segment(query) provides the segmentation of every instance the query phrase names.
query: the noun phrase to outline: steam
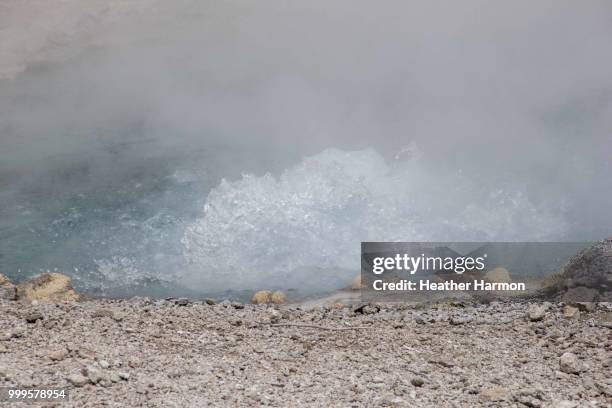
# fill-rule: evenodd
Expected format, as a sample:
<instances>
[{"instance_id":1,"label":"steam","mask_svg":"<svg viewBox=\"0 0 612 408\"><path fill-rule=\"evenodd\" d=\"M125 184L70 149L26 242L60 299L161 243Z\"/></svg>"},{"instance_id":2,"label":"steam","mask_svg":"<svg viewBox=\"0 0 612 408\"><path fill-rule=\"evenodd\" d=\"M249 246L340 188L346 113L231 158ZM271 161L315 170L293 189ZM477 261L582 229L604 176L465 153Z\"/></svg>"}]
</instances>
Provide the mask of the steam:
<instances>
[{"instance_id":1,"label":"steam","mask_svg":"<svg viewBox=\"0 0 612 408\"><path fill-rule=\"evenodd\" d=\"M612 230L612 163L612 47L612 7L608 1L518 1L493 4L487 1L437 2L318 0L297 3L274 0L207 2L197 1L47 0L33 1L5 0L0 5L0 266L9 274L52 267L89 269L93 275L121 276L110 262L117 258L138 276L165 277L182 264L182 240L188 227L200 222L209 191L226 179L230 185L248 172L257 180L269 171L272 178L331 147L344 152L372 149L388 164L411 142L422 150L421 171L433 185L446 185L446 200L467 205L470 188L458 189L448 180L465 180L490 195L499 190L520 192L523 201L558 221L560 228L544 223L551 230L522 234L527 239L593 240L609 235ZM421 222L441 214L421 214ZM498 234L499 239L513 239L512 234Z\"/></svg>"}]
</instances>

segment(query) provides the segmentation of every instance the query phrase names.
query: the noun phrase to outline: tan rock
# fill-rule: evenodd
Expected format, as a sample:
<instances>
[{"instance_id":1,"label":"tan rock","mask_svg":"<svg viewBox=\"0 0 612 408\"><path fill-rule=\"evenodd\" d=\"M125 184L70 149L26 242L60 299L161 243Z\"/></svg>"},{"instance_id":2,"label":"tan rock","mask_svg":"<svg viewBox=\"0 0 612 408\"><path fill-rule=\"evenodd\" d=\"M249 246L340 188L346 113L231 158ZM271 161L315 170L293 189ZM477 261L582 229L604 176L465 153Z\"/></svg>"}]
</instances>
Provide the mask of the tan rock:
<instances>
[{"instance_id":1,"label":"tan rock","mask_svg":"<svg viewBox=\"0 0 612 408\"><path fill-rule=\"evenodd\" d=\"M282 291L276 291L272 294L270 299L272 303L277 304L284 304L288 303L288 301L285 295Z\"/></svg>"},{"instance_id":2,"label":"tan rock","mask_svg":"<svg viewBox=\"0 0 612 408\"><path fill-rule=\"evenodd\" d=\"M567 318L578 318L580 315L580 311L577 307L569 306L571 305L566 305L563 310L563 315Z\"/></svg>"},{"instance_id":3,"label":"tan rock","mask_svg":"<svg viewBox=\"0 0 612 408\"><path fill-rule=\"evenodd\" d=\"M270 303L272 295L271 291L266 290L262 290L255 293L252 298L251 302L254 304L263 304Z\"/></svg>"},{"instance_id":4,"label":"tan rock","mask_svg":"<svg viewBox=\"0 0 612 408\"><path fill-rule=\"evenodd\" d=\"M360 290L362 287L362 281L361 276L357 276L352 280L351 289L354 290Z\"/></svg>"},{"instance_id":5,"label":"tan rock","mask_svg":"<svg viewBox=\"0 0 612 408\"><path fill-rule=\"evenodd\" d=\"M48 358L53 361L61 361L68 357L69 353L67 349L62 347L62 348L55 349L50 351L47 355Z\"/></svg>"},{"instance_id":6,"label":"tan rock","mask_svg":"<svg viewBox=\"0 0 612 408\"><path fill-rule=\"evenodd\" d=\"M9 278L4 275L0 273L0 286L3 286L7 284L12 284Z\"/></svg>"},{"instance_id":7,"label":"tan rock","mask_svg":"<svg viewBox=\"0 0 612 408\"><path fill-rule=\"evenodd\" d=\"M510 274L508 270L502 267L497 267L485 273L484 280L491 283L508 283L512 282Z\"/></svg>"},{"instance_id":8,"label":"tan rock","mask_svg":"<svg viewBox=\"0 0 612 408\"><path fill-rule=\"evenodd\" d=\"M76 301L81 299L80 295L76 293L72 286L70 277L59 273L45 273L17 285L17 295L19 299L24 299L29 301L40 300L52 302L63 301Z\"/></svg>"},{"instance_id":9,"label":"tan rock","mask_svg":"<svg viewBox=\"0 0 612 408\"><path fill-rule=\"evenodd\" d=\"M500 387L491 388L485 389L480 392L480 398L486 401L503 401L508 399L511 393L507 389Z\"/></svg>"}]
</instances>

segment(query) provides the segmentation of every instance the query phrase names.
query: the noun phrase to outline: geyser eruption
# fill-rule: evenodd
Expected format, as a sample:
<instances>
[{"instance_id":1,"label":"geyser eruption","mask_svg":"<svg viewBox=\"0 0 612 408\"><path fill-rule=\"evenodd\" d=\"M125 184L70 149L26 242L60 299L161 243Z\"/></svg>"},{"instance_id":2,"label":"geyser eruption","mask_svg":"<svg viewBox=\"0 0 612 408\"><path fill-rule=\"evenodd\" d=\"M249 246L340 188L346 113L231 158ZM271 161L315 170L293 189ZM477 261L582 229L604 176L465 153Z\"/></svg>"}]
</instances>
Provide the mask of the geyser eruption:
<instances>
[{"instance_id":1,"label":"geyser eruption","mask_svg":"<svg viewBox=\"0 0 612 408\"><path fill-rule=\"evenodd\" d=\"M291 4L279 0L211 2L191 0L126 2L122 0L8 1L0 5L0 269L16 281L48 269L71 273L78 288L97 293L132 295L136 288L157 286L170 295L185 285L199 293L234 285L245 288L269 281L288 287L308 283L315 290L354 275L360 240L596 240L611 235L612 185L611 181L612 71L610 2L516 1L497 4L480 0L436 3L424 2L311 1ZM420 159L410 145L422 149Z\"/></svg>"},{"instance_id":2,"label":"geyser eruption","mask_svg":"<svg viewBox=\"0 0 612 408\"><path fill-rule=\"evenodd\" d=\"M350 152L328 149L283 172L278 178L268 173L262 176L246 175L234 182L223 181L209 193L202 218L188 226L184 239L185 255L196 275L189 278L218 289L229 286L239 289L251 289L259 284L288 288L299 287L335 277L334 284L345 282L359 270L360 241L401 241L409 238L415 241L498 241L555 240L565 236L567 226L560 214L547 208L539 208L529 201L525 193L514 186L498 186L492 190L465 176L454 174L438 175L430 173L425 166L425 158L404 157L388 162L373 149Z\"/></svg>"}]
</instances>

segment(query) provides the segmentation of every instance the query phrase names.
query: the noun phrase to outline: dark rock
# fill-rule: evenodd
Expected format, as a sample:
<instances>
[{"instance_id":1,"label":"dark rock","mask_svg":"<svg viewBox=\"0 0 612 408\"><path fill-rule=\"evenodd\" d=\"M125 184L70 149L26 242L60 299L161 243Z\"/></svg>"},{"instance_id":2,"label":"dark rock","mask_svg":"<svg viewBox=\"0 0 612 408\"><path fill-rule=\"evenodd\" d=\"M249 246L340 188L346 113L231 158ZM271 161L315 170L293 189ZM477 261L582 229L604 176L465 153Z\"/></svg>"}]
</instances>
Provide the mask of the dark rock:
<instances>
[{"instance_id":1,"label":"dark rock","mask_svg":"<svg viewBox=\"0 0 612 408\"><path fill-rule=\"evenodd\" d=\"M590 247L581 251L570 259L563 269L561 273L553 278L549 288L557 291L563 294L573 288L583 287L593 289L599 294L608 293L612 290L612 236L597 243ZM596 301L582 298L574 301ZM581 295L590 295L590 292L582 292ZM610 299L599 299L599 301L610 301ZM572 296L576 296L575 292Z\"/></svg>"},{"instance_id":2,"label":"dark rock","mask_svg":"<svg viewBox=\"0 0 612 408\"><path fill-rule=\"evenodd\" d=\"M421 387L423 386L425 382L422 378L418 377L413 377L410 381L413 386L417 387Z\"/></svg>"},{"instance_id":3,"label":"dark rock","mask_svg":"<svg viewBox=\"0 0 612 408\"><path fill-rule=\"evenodd\" d=\"M379 312L380 310L379 306L372 304L368 302L364 302L358 304L353 307L353 312L360 314L375 314Z\"/></svg>"}]
</instances>

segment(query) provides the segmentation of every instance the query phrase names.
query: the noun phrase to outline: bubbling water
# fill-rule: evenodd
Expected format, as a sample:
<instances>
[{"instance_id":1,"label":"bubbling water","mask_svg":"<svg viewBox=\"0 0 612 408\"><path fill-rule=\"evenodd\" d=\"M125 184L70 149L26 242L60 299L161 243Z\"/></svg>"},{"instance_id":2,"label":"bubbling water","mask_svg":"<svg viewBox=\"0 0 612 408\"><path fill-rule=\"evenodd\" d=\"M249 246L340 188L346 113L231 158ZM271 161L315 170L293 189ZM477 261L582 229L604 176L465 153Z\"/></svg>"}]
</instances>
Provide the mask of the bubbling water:
<instances>
[{"instance_id":1,"label":"bubbling water","mask_svg":"<svg viewBox=\"0 0 612 408\"><path fill-rule=\"evenodd\" d=\"M563 237L567 227L561 215L534 205L518 187L501 185L492 190L458 172L442 176L431 169L415 149L409 148L389 162L375 150L345 151L329 149L304 160L278 177L268 174L261 176L247 174L237 181L223 181L209 193L202 217L187 227L182 241L185 257L190 266L186 281L203 282L210 288L250 289L267 284L288 288L336 277L358 275L360 241L486 241L555 240Z\"/></svg>"}]
</instances>

